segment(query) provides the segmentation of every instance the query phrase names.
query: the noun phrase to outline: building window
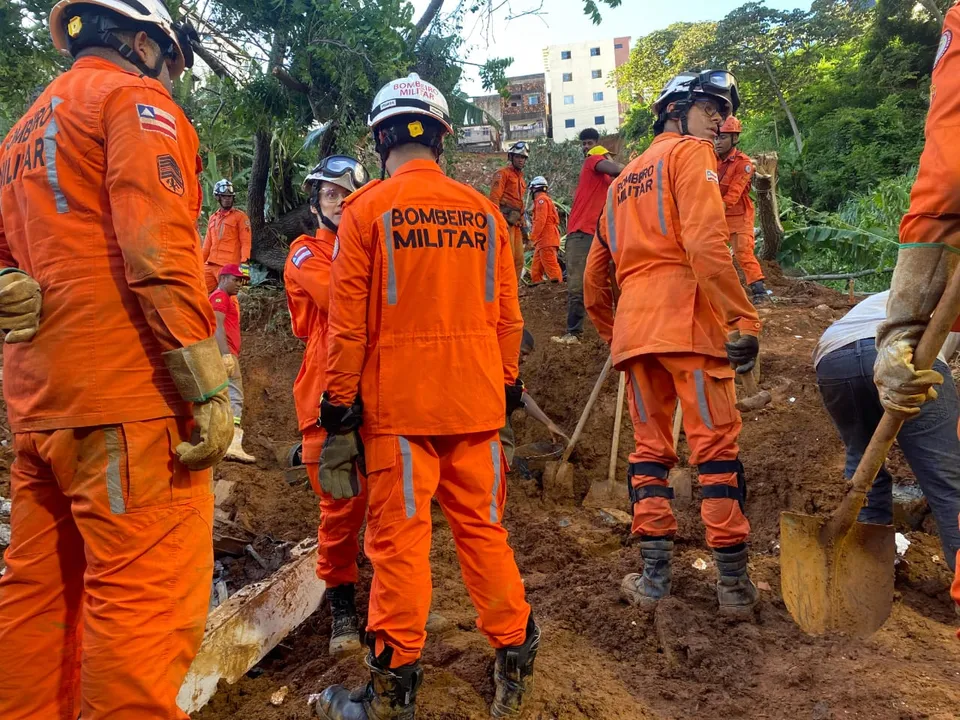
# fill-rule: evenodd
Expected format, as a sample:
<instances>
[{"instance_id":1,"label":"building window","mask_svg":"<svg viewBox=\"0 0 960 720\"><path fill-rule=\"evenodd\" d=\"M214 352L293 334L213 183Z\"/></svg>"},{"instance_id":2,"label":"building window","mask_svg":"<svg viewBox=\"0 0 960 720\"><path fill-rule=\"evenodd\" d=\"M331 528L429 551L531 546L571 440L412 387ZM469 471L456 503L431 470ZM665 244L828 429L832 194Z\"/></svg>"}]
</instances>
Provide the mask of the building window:
<instances>
[{"instance_id":1,"label":"building window","mask_svg":"<svg viewBox=\"0 0 960 720\"><path fill-rule=\"evenodd\" d=\"M599 125L605 125L605 116L601 115L599 116L595 116L594 123L594 124Z\"/></svg>"},{"instance_id":2,"label":"building window","mask_svg":"<svg viewBox=\"0 0 960 720\"><path fill-rule=\"evenodd\" d=\"M565 95L563 101L565 106L566 105L573 105L574 103L574 96L572 95Z\"/></svg>"},{"instance_id":3,"label":"building window","mask_svg":"<svg viewBox=\"0 0 960 720\"><path fill-rule=\"evenodd\" d=\"M565 119L564 124L565 122L565 128L575 128L575 120L573 119Z\"/></svg>"},{"instance_id":4,"label":"building window","mask_svg":"<svg viewBox=\"0 0 960 720\"><path fill-rule=\"evenodd\" d=\"M600 79L602 76L602 71L600 70L593 70L592 69L591 74L592 79Z\"/></svg>"},{"instance_id":5,"label":"building window","mask_svg":"<svg viewBox=\"0 0 960 720\"><path fill-rule=\"evenodd\" d=\"M565 82L572 82L573 78L573 74L571 73L563 73L562 76L562 81Z\"/></svg>"},{"instance_id":6,"label":"building window","mask_svg":"<svg viewBox=\"0 0 960 720\"><path fill-rule=\"evenodd\" d=\"M561 58L562 60L566 60L571 59L571 51L567 50L563 51L561 51Z\"/></svg>"},{"instance_id":7,"label":"building window","mask_svg":"<svg viewBox=\"0 0 960 720\"><path fill-rule=\"evenodd\" d=\"M601 92L597 92L593 93L593 99L595 102L599 102L603 101L604 97L604 94L601 90Z\"/></svg>"},{"instance_id":8,"label":"building window","mask_svg":"<svg viewBox=\"0 0 960 720\"><path fill-rule=\"evenodd\" d=\"M591 48L590 51L590 56L595 57L601 56L600 55L600 49L601 48L597 47L595 48Z\"/></svg>"},{"instance_id":9,"label":"building window","mask_svg":"<svg viewBox=\"0 0 960 720\"><path fill-rule=\"evenodd\" d=\"M535 106L540 104L540 100L539 95L531 95L527 97L527 104L531 106Z\"/></svg>"},{"instance_id":10,"label":"building window","mask_svg":"<svg viewBox=\"0 0 960 720\"><path fill-rule=\"evenodd\" d=\"M615 45L615 49L623 49L623 44L621 43L616 43Z\"/></svg>"}]
</instances>

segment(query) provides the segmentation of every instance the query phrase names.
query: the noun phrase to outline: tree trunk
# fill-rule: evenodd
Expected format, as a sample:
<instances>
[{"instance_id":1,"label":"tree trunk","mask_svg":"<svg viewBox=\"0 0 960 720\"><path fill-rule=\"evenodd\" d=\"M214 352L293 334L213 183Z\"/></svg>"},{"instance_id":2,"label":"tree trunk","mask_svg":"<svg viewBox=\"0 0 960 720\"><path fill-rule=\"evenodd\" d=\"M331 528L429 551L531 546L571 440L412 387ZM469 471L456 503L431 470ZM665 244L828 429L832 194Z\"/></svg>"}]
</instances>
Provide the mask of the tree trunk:
<instances>
[{"instance_id":1,"label":"tree trunk","mask_svg":"<svg viewBox=\"0 0 960 720\"><path fill-rule=\"evenodd\" d=\"M757 194L757 203L763 240L763 247L760 256L762 260L775 261L782 243L784 231L779 219L779 210L776 190L778 169L778 154L774 152L757 154L756 159L756 172L754 184Z\"/></svg>"},{"instance_id":2,"label":"tree trunk","mask_svg":"<svg viewBox=\"0 0 960 720\"><path fill-rule=\"evenodd\" d=\"M767 59L763 58L763 63L770 79L774 91L791 127L794 137L798 153L802 153L803 147L803 142L801 134L795 118L786 101L786 99L777 81L772 68Z\"/></svg>"},{"instance_id":3,"label":"tree trunk","mask_svg":"<svg viewBox=\"0 0 960 720\"><path fill-rule=\"evenodd\" d=\"M443 4L444 0L432 0L416 24L408 40L408 47L414 48L431 24L439 12Z\"/></svg>"},{"instance_id":4,"label":"tree trunk","mask_svg":"<svg viewBox=\"0 0 960 720\"><path fill-rule=\"evenodd\" d=\"M248 197L247 212L251 223L252 245L252 253L256 260L260 244L263 240L265 224L266 190L269 176L270 162L270 133L264 129L260 129L255 132L254 139L253 156L248 187Z\"/></svg>"},{"instance_id":5,"label":"tree trunk","mask_svg":"<svg viewBox=\"0 0 960 720\"><path fill-rule=\"evenodd\" d=\"M259 240L254 235L254 259L266 267L276 271L282 271L289 249L289 245L299 236L303 234L315 234L317 226L309 210L309 205L306 203L298 208L269 223L263 228Z\"/></svg>"},{"instance_id":6,"label":"tree trunk","mask_svg":"<svg viewBox=\"0 0 960 720\"><path fill-rule=\"evenodd\" d=\"M938 6L935 0L920 0L920 4L936 19L940 25L944 25L944 14Z\"/></svg>"}]
</instances>

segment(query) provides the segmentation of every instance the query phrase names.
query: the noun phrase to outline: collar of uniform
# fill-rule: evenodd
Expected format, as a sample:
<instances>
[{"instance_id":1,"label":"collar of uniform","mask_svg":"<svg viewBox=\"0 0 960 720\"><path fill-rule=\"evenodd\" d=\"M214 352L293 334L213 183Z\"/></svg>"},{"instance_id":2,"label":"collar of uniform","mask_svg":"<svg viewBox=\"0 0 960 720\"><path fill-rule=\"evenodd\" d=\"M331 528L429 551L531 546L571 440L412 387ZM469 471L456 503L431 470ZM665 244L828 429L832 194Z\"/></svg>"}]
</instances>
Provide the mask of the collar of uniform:
<instances>
[{"instance_id":1,"label":"collar of uniform","mask_svg":"<svg viewBox=\"0 0 960 720\"><path fill-rule=\"evenodd\" d=\"M437 162L424 159L415 159L409 161L396 170L396 172L391 174L391 177L396 177L409 172L421 171L434 172L442 174L442 171Z\"/></svg>"},{"instance_id":2,"label":"collar of uniform","mask_svg":"<svg viewBox=\"0 0 960 720\"><path fill-rule=\"evenodd\" d=\"M718 158L718 161L722 163L729 163L734 161L739 156L740 152L737 147L733 147L731 151L726 158Z\"/></svg>"},{"instance_id":3,"label":"collar of uniform","mask_svg":"<svg viewBox=\"0 0 960 720\"><path fill-rule=\"evenodd\" d=\"M325 226L321 226L315 234L315 239L322 245L328 246L332 250L336 239L336 234L330 230Z\"/></svg>"},{"instance_id":4,"label":"collar of uniform","mask_svg":"<svg viewBox=\"0 0 960 720\"><path fill-rule=\"evenodd\" d=\"M155 83L157 87L162 88L165 93L169 94L160 82L152 78L148 78L138 71L122 67L116 63L107 59L94 55L87 55L74 61L71 69L83 69L87 68L92 69L107 70L124 73L135 77L139 77Z\"/></svg>"}]
</instances>

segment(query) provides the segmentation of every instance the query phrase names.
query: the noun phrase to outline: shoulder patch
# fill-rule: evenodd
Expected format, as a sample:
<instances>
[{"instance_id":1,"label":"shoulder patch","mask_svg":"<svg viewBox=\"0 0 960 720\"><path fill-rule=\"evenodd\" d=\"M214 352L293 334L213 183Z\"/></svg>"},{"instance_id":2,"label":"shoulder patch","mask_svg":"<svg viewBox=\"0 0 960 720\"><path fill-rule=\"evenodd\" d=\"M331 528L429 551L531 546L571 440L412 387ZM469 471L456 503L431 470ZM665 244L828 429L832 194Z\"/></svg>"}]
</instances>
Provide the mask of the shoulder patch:
<instances>
[{"instance_id":1,"label":"shoulder patch","mask_svg":"<svg viewBox=\"0 0 960 720\"><path fill-rule=\"evenodd\" d=\"M159 181L167 190L178 196L183 196L185 187L182 173L175 159L169 154L157 155L157 168Z\"/></svg>"},{"instance_id":2,"label":"shoulder patch","mask_svg":"<svg viewBox=\"0 0 960 720\"><path fill-rule=\"evenodd\" d=\"M340 248L339 236L336 236L335 239L331 258L331 262L335 260L339 254Z\"/></svg>"},{"instance_id":3,"label":"shoulder patch","mask_svg":"<svg viewBox=\"0 0 960 720\"><path fill-rule=\"evenodd\" d=\"M749 163L747 163L744 168L744 170L746 174L750 174L753 170L753 166Z\"/></svg>"},{"instance_id":4,"label":"shoulder patch","mask_svg":"<svg viewBox=\"0 0 960 720\"><path fill-rule=\"evenodd\" d=\"M291 261L295 267L299 269L308 258L313 257L313 253L309 247L303 246L294 252L291 257Z\"/></svg>"},{"instance_id":5,"label":"shoulder patch","mask_svg":"<svg viewBox=\"0 0 960 720\"><path fill-rule=\"evenodd\" d=\"M952 31L948 29L943 32L935 57L933 68L935 70L952 43Z\"/></svg>"},{"instance_id":6,"label":"shoulder patch","mask_svg":"<svg viewBox=\"0 0 960 720\"><path fill-rule=\"evenodd\" d=\"M153 132L157 132L175 140L177 139L177 133L176 118L171 114L153 105L137 103L136 108L141 129L145 131Z\"/></svg>"},{"instance_id":7,"label":"shoulder patch","mask_svg":"<svg viewBox=\"0 0 960 720\"><path fill-rule=\"evenodd\" d=\"M708 169L706 171L706 181L715 183L719 184L718 174L712 170Z\"/></svg>"},{"instance_id":8,"label":"shoulder patch","mask_svg":"<svg viewBox=\"0 0 960 720\"><path fill-rule=\"evenodd\" d=\"M544 199L539 199L537 203L541 205L545 203Z\"/></svg>"}]
</instances>

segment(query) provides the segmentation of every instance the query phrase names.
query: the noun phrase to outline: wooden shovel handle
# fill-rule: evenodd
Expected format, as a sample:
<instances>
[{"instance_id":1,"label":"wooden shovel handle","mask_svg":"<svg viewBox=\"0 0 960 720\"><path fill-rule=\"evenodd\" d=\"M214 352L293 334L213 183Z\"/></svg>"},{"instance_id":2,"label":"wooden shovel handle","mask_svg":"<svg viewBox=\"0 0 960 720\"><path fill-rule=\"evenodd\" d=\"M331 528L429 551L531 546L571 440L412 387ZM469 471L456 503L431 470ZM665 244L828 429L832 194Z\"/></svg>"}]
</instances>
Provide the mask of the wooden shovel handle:
<instances>
[{"instance_id":1,"label":"wooden shovel handle","mask_svg":"<svg viewBox=\"0 0 960 720\"><path fill-rule=\"evenodd\" d=\"M581 435L590 413L599 395L602 386L607 377L612 366L612 354L607 359L583 410L573 435L570 440L560 459L561 464L567 462L573 450Z\"/></svg>"},{"instance_id":2,"label":"wooden shovel handle","mask_svg":"<svg viewBox=\"0 0 960 720\"><path fill-rule=\"evenodd\" d=\"M625 389L626 373L621 371L619 380L615 414L615 418L607 479L608 483L612 483L615 479L617 462L619 449L620 433L623 413L623 405L625 394Z\"/></svg>"},{"instance_id":3,"label":"wooden shovel handle","mask_svg":"<svg viewBox=\"0 0 960 720\"><path fill-rule=\"evenodd\" d=\"M826 542L845 534L854 523L864 502L865 496L872 486L878 472L899 432L903 421L889 413L885 412L858 466L852 481L853 485L825 526L821 540ZM960 312L960 271L954 271L937 307L915 350L913 364L919 370L926 370L931 368Z\"/></svg>"},{"instance_id":4,"label":"wooden shovel handle","mask_svg":"<svg viewBox=\"0 0 960 720\"><path fill-rule=\"evenodd\" d=\"M753 397L759 394L760 390L753 370L739 375L745 391L748 397Z\"/></svg>"}]
</instances>

